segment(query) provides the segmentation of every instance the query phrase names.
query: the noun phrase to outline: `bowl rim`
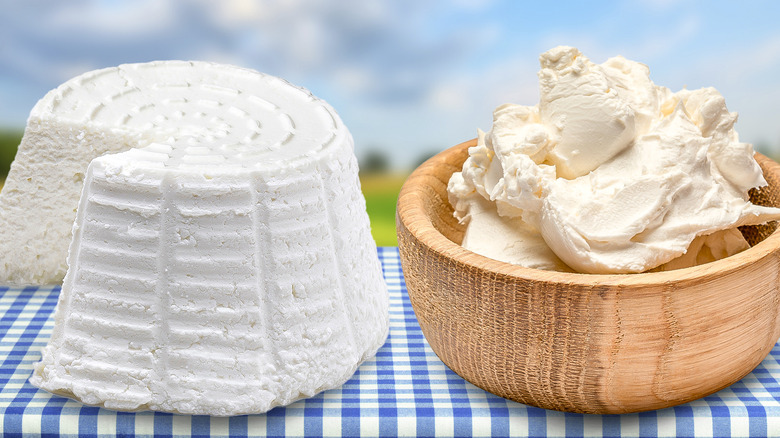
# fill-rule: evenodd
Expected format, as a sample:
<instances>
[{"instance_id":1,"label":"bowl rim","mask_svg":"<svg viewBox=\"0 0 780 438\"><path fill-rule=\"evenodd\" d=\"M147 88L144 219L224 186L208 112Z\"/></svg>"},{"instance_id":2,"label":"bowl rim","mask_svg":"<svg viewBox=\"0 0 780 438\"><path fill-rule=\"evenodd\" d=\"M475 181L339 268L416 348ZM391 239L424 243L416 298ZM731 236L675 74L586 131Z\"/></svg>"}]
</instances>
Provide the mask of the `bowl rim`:
<instances>
[{"instance_id":1,"label":"bowl rim","mask_svg":"<svg viewBox=\"0 0 780 438\"><path fill-rule=\"evenodd\" d=\"M780 248L780 228L755 245L742 252L722 259L696 266L667 271L626 274L601 274L575 273L545 270L530 268L496 260L473 252L450 240L439 231L425 213L423 191L418 188L439 164L445 163L445 157L477 144L475 138L444 150L427 160L411 173L400 190L396 210L396 226L398 232L402 226L422 245L441 256L467 266L489 272L495 275L509 277L519 280L591 286L656 286L660 284L698 281L728 274L777 253ZM757 160L780 173L780 165L762 154L755 153Z\"/></svg>"}]
</instances>

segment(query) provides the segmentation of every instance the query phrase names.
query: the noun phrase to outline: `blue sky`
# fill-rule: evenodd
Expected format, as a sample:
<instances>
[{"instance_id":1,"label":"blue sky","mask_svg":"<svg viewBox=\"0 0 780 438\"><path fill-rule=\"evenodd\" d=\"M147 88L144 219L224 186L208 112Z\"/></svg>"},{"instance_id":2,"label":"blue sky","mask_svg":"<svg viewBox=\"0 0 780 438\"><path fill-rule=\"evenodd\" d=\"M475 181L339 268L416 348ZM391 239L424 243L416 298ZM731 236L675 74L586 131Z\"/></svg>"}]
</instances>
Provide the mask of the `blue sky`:
<instances>
[{"instance_id":1,"label":"blue sky","mask_svg":"<svg viewBox=\"0 0 780 438\"><path fill-rule=\"evenodd\" d=\"M539 54L559 44L576 46L596 63L618 54L650 65L652 80L673 89L715 86L725 97L730 110L740 113L737 128L743 141L755 143L765 152L780 152L780 3L772 1L737 2L668 0L611 2L427 1L392 0L371 2L363 0L322 1L182 0L23 1L0 0L0 126L22 126L31 108L45 92L73 76L95 68L160 59L200 59L236 64L276 75L307 88L336 107L355 138L358 156L373 148L385 151L399 168L408 166L421 156L474 137L478 128L489 129L493 107L506 102L533 105L538 99L536 74Z\"/></svg>"}]
</instances>

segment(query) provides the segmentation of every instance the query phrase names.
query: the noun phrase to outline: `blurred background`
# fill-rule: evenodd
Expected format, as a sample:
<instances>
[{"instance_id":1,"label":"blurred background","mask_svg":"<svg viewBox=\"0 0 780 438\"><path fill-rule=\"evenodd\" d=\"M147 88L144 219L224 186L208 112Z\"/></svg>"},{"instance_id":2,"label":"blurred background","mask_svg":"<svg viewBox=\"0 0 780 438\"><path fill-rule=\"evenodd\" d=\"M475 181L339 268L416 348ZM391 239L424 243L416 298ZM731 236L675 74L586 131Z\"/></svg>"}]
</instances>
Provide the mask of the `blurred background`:
<instances>
[{"instance_id":1,"label":"blurred background","mask_svg":"<svg viewBox=\"0 0 780 438\"><path fill-rule=\"evenodd\" d=\"M319 1L287 0L79 0L66 2L50 0L0 0L0 163L0 180L5 176L20 139L31 107L49 90L76 75L96 68L161 59L207 60L235 64L285 78L312 91L335 107L353 134L374 235L378 245L395 245L394 211L398 190L409 172L432 154L476 136L477 127L489 130L494 106L508 102L530 105L538 103L537 72L539 54L557 45L573 45L598 64L617 54L650 65L652 80L673 90L714 86L725 96L729 109L741 114L737 126L741 140L753 143L759 151L777 157L780 151L780 3L773 1L734 2L669 0L605 2L569 2L366 0Z\"/></svg>"}]
</instances>

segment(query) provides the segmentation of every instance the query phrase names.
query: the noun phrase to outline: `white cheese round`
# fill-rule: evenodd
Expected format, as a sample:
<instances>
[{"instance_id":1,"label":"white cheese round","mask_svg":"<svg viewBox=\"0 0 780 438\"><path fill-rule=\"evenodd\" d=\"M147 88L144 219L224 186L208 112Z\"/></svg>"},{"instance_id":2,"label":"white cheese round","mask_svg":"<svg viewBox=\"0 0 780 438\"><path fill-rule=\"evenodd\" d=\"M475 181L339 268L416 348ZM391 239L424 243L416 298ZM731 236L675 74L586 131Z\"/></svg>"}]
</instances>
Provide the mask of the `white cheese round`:
<instances>
[{"instance_id":1,"label":"white cheese round","mask_svg":"<svg viewBox=\"0 0 780 438\"><path fill-rule=\"evenodd\" d=\"M159 62L123 66L85 74L52 91L35 107L3 201L27 195L40 208L51 204L51 227L73 223L73 236L52 338L30 380L35 386L91 404L124 410L150 410L223 416L262 412L343 384L384 343L388 329L388 298L359 185L352 138L331 106L283 80L241 68L207 63ZM63 269L53 257L38 266L34 277L24 277L23 263L4 273L21 280L55 280ZM71 232L58 229L56 236L33 228L23 237L44 245L27 250L56 252ZM17 223L34 212L16 211L3 202L3 221ZM53 150L68 158L60 169L50 161ZM79 202L80 183L74 175L85 175Z\"/></svg>"}]
</instances>

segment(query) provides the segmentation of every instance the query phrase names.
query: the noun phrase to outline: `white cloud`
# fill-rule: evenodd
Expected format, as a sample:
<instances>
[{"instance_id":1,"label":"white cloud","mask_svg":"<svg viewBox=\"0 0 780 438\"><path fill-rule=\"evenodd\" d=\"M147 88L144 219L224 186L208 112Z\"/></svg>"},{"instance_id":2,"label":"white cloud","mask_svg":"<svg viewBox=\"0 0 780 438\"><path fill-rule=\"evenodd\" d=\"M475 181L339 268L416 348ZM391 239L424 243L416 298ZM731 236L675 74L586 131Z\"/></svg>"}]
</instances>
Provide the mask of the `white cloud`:
<instances>
[{"instance_id":1,"label":"white cloud","mask_svg":"<svg viewBox=\"0 0 780 438\"><path fill-rule=\"evenodd\" d=\"M113 39L153 32L159 32L172 24L175 19L176 10L173 3L167 1L145 0L138 0L131 2L110 2L78 1L77 5L60 2L53 3L48 13L38 14L45 20L43 23L51 33L62 31L61 38L69 38L66 32L81 28L94 34L98 33L109 39Z\"/></svg>"},{"instance_id":2,"label":"white cloud","mask_svg":"<svg viewBox=\"0 0 780 438\"><path fill-rule=\"evenodd\" d=\"M463 79L445 82L437 84L430 90L427 100L425 101L426 105L437 111L458 112L466 111L470 102L468 94L469 89L467 81Z\"/></svg>"},{"instance_id":3,"label":"white cloud","mask_svg":"<svg viewBox=\"0 0 780 438\"><path fill-rule=\"evenodd\" d=\"M358 65L351 66L347 65L336 69L333 76L337 87L353 95L358 95L369 92L371 88L383 86L380 80L368 70Z\"/></svg>"},{"instance_id":4,"label":"white cloud","mask_svg":"<svg viewBox=\"0 0 780 438\"><path fill-rule=\"evenodd\" d=\"M267 16L272 12L265 2L253 0L222 0L218 2L209 2L205 0L201 2L205 7L209 5L214 6L218 15L218 21L230 26L237 25L242 25L253 22ZM293 1L281 3L288 4L297 4Z\"/></svg>"}]
</instances>

